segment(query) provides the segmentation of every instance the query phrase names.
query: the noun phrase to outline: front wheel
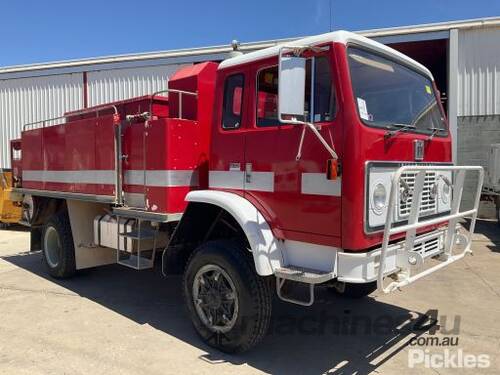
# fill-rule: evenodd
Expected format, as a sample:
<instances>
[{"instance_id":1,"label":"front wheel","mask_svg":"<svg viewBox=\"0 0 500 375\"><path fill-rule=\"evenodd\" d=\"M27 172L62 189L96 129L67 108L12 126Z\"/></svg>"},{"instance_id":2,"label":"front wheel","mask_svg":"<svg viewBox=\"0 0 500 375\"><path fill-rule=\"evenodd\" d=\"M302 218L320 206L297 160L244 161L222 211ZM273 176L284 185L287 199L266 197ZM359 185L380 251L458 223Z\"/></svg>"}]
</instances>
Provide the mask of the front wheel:
<instances>
[{"instance_id":1,"label":"front wheel","mask_svg":"<svg viewBox=\"0 0 500 375\"><path fill-rule=\"evenodd\" d=\"M206 243L199 247L192 255L188 263L184 276L184 295L191 319L196 330L203 340L211 346L228 353L243 352L255 346L265 335L269 325L271 314L271 290L270 285L264 278L257 275L252 260L247 250L239 242L230 240L220 240Z\"/></svg>"}]
</instances>

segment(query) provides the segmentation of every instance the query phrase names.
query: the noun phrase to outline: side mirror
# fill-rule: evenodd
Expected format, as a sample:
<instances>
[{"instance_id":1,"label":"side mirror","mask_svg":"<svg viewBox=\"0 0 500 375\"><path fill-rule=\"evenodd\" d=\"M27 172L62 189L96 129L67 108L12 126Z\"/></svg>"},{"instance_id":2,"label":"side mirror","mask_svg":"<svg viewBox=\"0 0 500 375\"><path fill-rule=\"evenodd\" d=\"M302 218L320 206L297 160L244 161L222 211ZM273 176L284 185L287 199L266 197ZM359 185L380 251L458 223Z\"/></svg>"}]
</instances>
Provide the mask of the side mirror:
<instances>
[{"instance_id":1,"label":"side mirror","mask_svg":"<svg viewBox=\"0 0 500 375\"><path fill-rule=\"evenodd\" d=\"M306 76L306 58L284 56L280 56L279 64L278 115L280 122L298 122L294 118L304 119L305 114L305 98Z\"/></svg>"}]
</instances>

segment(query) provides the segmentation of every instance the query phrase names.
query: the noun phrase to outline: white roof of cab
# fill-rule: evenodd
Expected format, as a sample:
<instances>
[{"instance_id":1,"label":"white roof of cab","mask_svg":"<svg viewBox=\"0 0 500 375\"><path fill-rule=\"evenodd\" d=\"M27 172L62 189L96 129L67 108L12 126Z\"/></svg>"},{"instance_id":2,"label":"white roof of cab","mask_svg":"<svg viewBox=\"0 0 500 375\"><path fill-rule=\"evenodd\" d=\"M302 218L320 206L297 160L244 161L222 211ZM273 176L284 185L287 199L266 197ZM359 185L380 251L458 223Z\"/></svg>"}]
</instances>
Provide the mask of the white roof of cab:
<instances>
[{"instance_id":1,"label":"white roof of cab","mask_svg":"<svg viewBox=\"0 0 500 375\"><path fill-rule=\"evenodd\" d=\"M383 54L388 55L409 65L427 75L433 79L431 72L426 67L414 60L398 51L378 42L348 31L342 30L305 38L290 42L283 43L278 45L228 59L221 62L218 69L223 69L260 60L278 55L280 49L283 45L298 46L308 46L317 45L334 42L345 44L352 43L377 51Z\"/></svg>"}]
</instances>

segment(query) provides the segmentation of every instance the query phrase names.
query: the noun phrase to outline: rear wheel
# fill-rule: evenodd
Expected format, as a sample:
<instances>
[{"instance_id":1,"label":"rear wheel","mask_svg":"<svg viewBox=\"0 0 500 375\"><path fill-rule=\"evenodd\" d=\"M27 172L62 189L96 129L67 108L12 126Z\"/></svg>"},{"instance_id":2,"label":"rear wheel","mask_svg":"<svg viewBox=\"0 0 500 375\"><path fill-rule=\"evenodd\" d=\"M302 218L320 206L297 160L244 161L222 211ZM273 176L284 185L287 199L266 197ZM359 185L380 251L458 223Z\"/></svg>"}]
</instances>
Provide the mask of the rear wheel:
<instances>
[{"instance_id":1,"label":"rear wheel","mask_svg":"<svg viewBox=\"0 0 500 375\"><path fill-rule=\"evenodd\" d=\"M271 291L270 284L263 278L256 274L252 260L244 246L236 241L226 240L220 240L207 243L199 247L192 255L188 263L184 276L184 296L194 327L203 340L213 347L225 352L233 353L246 351L257 344L265 335L269 325L271 314Z\"/></svg>"},{"instance_id":2,"label":"rear wheel","mask_svg":"<svg viewBox=\"0 0 500 375\"><path fill-rule=\"evenodd\" d=\"M73 239L69 219L66 212L60 212L51 217L45 226L42 239L42 250L44 262L50 275L56 278L67 278L72 276L76 273L75 254Z\"/></svg>"}]
</instances>

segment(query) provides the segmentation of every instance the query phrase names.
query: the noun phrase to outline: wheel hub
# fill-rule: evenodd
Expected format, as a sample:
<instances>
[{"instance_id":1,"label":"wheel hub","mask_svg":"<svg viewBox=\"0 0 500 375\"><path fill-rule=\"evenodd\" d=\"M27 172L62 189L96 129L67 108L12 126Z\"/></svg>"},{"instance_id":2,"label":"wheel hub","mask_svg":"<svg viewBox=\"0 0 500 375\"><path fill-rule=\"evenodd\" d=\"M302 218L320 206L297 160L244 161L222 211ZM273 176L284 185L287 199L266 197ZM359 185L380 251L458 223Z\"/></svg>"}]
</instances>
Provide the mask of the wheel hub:
<instances>
[{"instance_id":1,"label":"wheel hub","mask_svg":"<svg viewBox=\"0 0 500 375\"><path fill-rule=\"evenodd\" d=\"M222 300L221 295L217 291L211 290L210 290L205 298L201 299L206 303L209 308L216 309L220 308Z\"/></svg>"},{"instance_id":2,"label":"wheel hub","mask_svg":"<svg viewBox=\"0 0 500 375\"><path fill-rule=\"evenodd\" d=\"M48 264L51 268L56 268L60 261L60 256L62 249L62 247L58 232L54 227L50 226L46 230L44 238L44 247L45 257Z\"/></svg>"},{"instance_id":3,"label":"wheel hub","mask_svg":"<svg viewBox=\"0 0 500 375\"><path fill-rule=\"evenodd\" d=\"M213 331L223 333L229 331L234 325L238 316L239 306L235 285L227 272L217 265L205 265L195 274L193 285L193 300L196 312L203 324Z\"/></svg>"}]
</instances>

